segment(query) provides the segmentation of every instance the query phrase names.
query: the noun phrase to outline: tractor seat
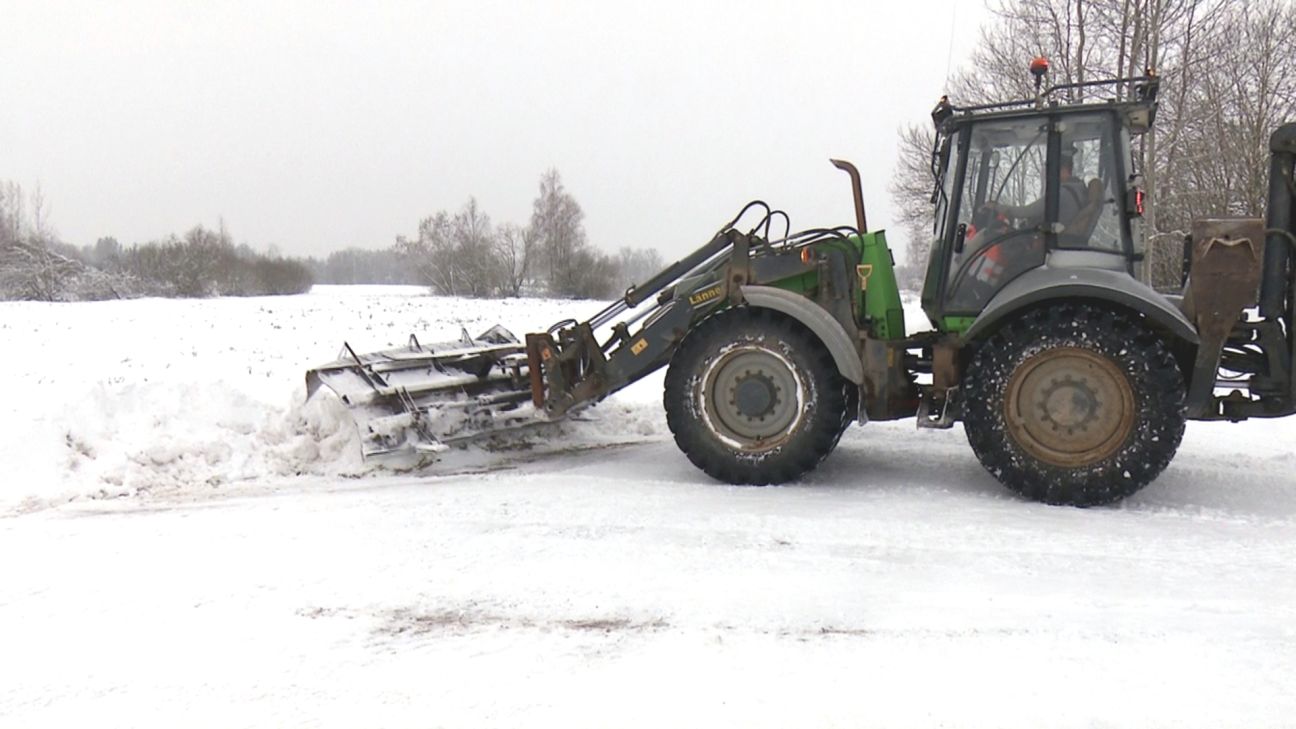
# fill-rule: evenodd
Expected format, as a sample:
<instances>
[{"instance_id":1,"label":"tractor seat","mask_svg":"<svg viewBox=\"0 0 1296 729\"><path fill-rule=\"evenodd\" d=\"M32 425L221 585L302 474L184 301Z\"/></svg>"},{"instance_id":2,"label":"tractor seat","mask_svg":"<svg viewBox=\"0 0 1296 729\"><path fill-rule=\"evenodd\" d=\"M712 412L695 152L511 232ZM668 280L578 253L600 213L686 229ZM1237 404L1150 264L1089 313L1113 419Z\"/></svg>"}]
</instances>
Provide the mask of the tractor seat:
<instances>
[{"instance_id":1,"label":"tractor seat","mask_svg":"<svg viewBox=\"0 0 1296 729\"><path fill-rule=\"evenodd\" d=\"M1101 212L1103 201L1103 185L1099 179L1093 178L1086 184L1087 200L1085 204L1066 226L1062 234L1069 245L1087 245L1095 227Z\"/></svg>"}]
</instances>

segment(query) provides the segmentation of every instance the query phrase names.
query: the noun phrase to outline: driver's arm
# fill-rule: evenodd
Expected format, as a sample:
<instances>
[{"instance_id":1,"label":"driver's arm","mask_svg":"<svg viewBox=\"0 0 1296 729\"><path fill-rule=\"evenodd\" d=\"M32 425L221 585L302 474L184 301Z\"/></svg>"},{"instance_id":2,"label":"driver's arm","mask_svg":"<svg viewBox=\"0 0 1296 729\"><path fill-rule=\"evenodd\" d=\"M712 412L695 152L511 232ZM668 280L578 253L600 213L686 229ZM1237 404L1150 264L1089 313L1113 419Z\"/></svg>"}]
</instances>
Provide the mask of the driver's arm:
<instances>
[{"instance_id":1,"label":"driver's arm","mask_svg":"<svg viewBox=\"0 0 1296 729\"><path fill-rule=\"evenodd\" d=\"M1042 197L1033 202L1025 205L1005 205L996 203L996 208L1004 214L1010 217L1020 219L1035 219L1042 220L1044 212L1044 199Z\"/></svg>"}]
</instances>

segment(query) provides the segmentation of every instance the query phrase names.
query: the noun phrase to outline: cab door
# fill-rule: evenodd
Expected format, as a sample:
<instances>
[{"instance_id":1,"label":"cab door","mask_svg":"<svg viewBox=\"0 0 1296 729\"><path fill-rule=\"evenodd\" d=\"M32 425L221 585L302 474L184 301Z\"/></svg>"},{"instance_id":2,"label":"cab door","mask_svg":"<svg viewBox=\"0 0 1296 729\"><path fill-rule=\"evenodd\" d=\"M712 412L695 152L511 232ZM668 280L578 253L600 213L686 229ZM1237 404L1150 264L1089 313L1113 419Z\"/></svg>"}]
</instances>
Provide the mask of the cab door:
<instances>
[{"instance_id":1,"label":"cab door","mask_svg":"<svg viewBox=\"0 0 1296 729\"><path fill-rule=\"evenodd\" d=\"M949 259L942 285L942 313L946 316L975 316L997 292L1019 275L1044 263L1053 208L1048 198L1050 173L1050 140L1056 138L1046 117L978 121L969 126L964 146L967 166L951 206Z\"/></svg>"}]
</instances>

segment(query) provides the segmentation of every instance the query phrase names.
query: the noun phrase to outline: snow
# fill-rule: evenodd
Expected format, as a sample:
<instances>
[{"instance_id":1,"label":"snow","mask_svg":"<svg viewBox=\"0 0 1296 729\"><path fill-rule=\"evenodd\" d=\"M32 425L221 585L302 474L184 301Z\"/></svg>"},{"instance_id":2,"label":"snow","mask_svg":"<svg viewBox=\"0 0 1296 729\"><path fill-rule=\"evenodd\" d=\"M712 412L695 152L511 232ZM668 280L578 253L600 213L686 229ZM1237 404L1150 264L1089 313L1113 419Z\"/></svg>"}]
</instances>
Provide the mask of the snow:
<instances>
[{"instance_id":1,"label":"snow","mask_svg":"<svg viewBox=\"0 0 1296 729\"><path fill-rule=\"evenodd\" d=\"M1008 494L977 463L960 431L917 431L910 422L852 427L833 456L801 483L777 488L739 488L711 483L674 448L661 416L659 374L590 411L588 420L539 434L516 452L459 451L428 469L403 474L364 463L346 412L329 397L303 403L305 368L332 359L345 338L360 352L401 344L412 331L429 342L501 323L518 333L598 310L597 302L453 300L392 287L319 287L309 296L278 298L0 305L6 379L0 458L8 477L0 489L0 726L637 726L1282 727L1296 709L1296 421L1190 424L1178 457L1159 481L1117 507L1081 510L1026 503Z\"/></svg>"},{"instance_id":2,"label":"snow","mask_svg":"<svg viewBox=\"0 0 1296 729\"><path fill-rule=\"evenodd\" d=\"M304 370L335 358L345 338L360 352L403 345L413 331L425 342L458 338L460 325L477 334L499 321L516 324L519 334L575 313L586 316L600 309L601 303L522 299L486 302L463 299L433 299L419 287L318 286L311 296L178 300L151 299L56 305L18 302L1 303L0 340L6 343L13 392L0 406L6 413L0 458L27 476L0 488L0 504L29 510L87 495L109 496L210 487L295 475L350 477L381 470L361 461L358 440L349 414L335 399L317 398L305 403ZM614 406L601 413L605 419L623 412Z\"/></svg>"}]
</instances>

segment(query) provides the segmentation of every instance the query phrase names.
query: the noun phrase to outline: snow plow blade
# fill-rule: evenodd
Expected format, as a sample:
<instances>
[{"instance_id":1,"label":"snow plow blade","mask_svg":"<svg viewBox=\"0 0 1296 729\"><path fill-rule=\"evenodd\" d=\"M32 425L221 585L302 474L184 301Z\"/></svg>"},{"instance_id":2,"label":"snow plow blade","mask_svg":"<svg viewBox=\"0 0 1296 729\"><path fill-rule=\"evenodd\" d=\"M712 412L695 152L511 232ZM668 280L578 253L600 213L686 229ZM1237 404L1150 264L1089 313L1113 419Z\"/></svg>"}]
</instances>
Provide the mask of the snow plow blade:
<instances>
[{"instance_id":1,"label":"snow plow blade","mask_svg":"<svg viewBox=\"0 0 1296 729\"><path fill-rule=\"evenodd\" d=\"M524 345L510 332L497 325L473 339L465 330L460 341L423 345L412 334L406 346L358 356L346 343L337 360L306 372L307 399L323 386L332 390L351 411L361 434L363 454L366 458L404 452L440 452L453 443L545 422L549 419L533 405Z\"/></svg>"}]
</instances>

